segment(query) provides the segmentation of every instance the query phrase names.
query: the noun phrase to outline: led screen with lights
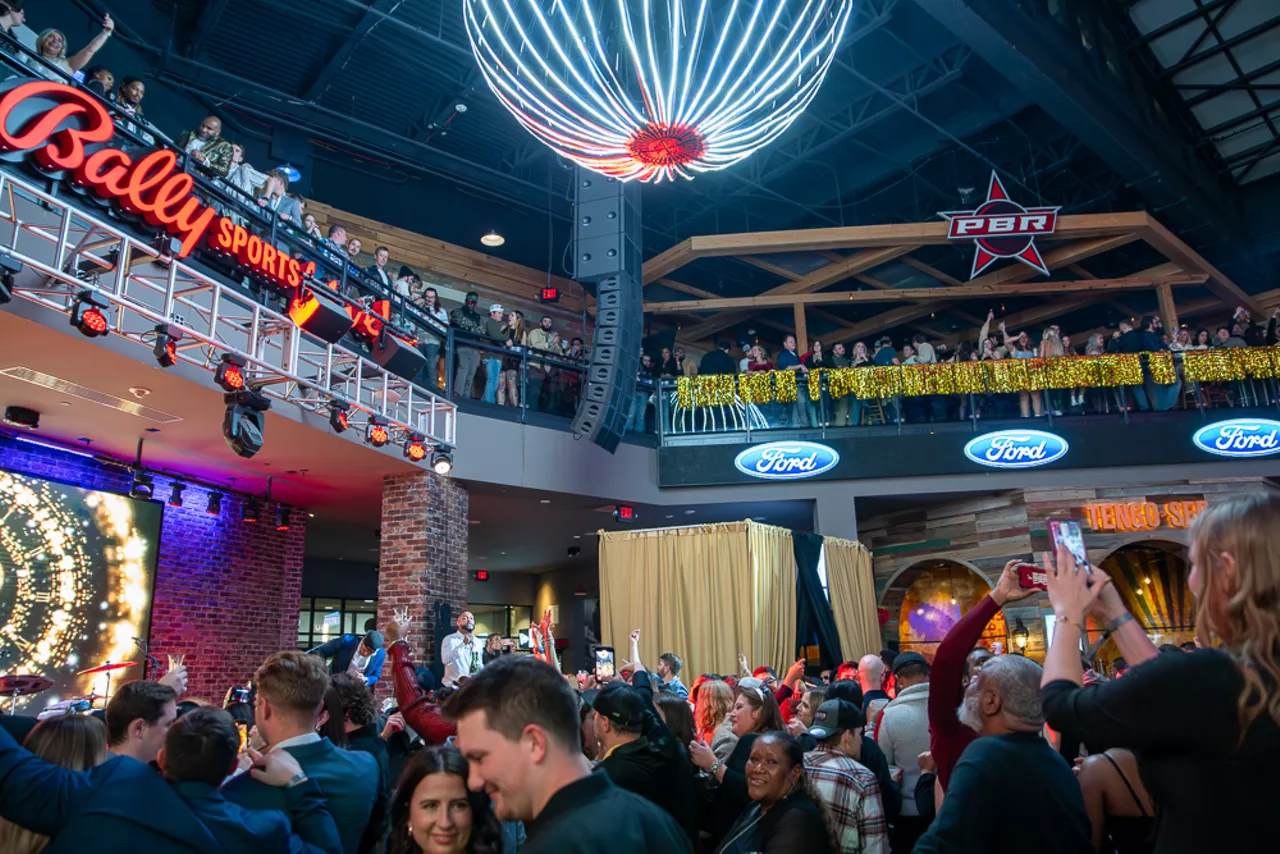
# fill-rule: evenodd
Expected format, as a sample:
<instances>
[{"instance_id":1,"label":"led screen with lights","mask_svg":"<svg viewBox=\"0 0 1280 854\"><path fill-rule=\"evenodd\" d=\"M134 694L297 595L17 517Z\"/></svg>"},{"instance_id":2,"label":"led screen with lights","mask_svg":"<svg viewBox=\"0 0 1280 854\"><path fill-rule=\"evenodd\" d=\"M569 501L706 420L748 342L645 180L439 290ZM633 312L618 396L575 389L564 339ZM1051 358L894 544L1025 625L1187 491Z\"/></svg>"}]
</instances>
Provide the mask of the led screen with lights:
<instances>
[{"instance_id":1,"label":"led screen with lights","mask_svg":"<svg viewBox=\"0 0 1280 854\"><path fill-rule=\"evenodd\" d=\"M142 677L142 654L132 639L147 638L163 508L159 503L132 499L123 495L81 488L0 470L0 674L45 676L53 681L52 687L32 696L18 698L17 709L32 714L49 704L104 691L107 681L104 674L79 677L75 673L106 662L137 661L139 665L112 673L111 686ZM0 700L8 711L9 698Z\"/></svg>"}]
</instances>

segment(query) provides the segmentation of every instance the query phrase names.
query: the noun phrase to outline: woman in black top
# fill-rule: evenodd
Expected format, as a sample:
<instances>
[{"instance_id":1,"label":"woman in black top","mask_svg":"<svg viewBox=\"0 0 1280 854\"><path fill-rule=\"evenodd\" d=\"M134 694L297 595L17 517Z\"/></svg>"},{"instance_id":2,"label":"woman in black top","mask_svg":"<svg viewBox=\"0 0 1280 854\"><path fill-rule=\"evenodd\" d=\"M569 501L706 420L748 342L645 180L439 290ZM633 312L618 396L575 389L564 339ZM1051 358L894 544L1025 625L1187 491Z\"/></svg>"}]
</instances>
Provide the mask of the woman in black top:
<instances>
[{"instance_id":1,"label":"woman in black top","mask_svg":"<svg viewBox=\"0 0 1280 854\"><path fill-rule=\"evenodd\" d=\"M716 854L747 854L752 851L770 854L818 854L833 850L822 812L808 792L804 766L804 754L799 742L784 732L768 732L755 739L746 766L747 787L752 803L739 817L716 850Z\"/></svg>"},{"instance_id":2,"label":"woman in black top","mask_svg":"<svg viewBox=\"0 0 1280 854\"><path fill-rule=\"evenodd\" d=\"M1190 533L1192 570L1187 584L1198 602L1197 633L1203 644L1216 637L1222 646L1181 655L1159 655L1099 568L1078 572L1069 553L1060 546L1055 567L1049 567L1048 591L1057 619L1051 647L1045 661L1042 698L1047 724L1067 736L1088 743L1133 749L1138 754L1141 777L1156 804L1156 852L1263 851L1275 847L1275 810L1280 801L1280 616L1280 496L1261 494L1213 505L1197 518ZM1121 679L1083 689L1078 649L1085 615L1091 611L1111 632L1122 654L1132 666Z\"/></svg>"},{"instance_id":3,"label":"woman in black top","mask_svg":"<svg viewBox=\"0 0 1280 854\"><path fill-rule=\"evenodd\" d=\"M1088 756L1080 766L1078 777L1092 828L1092 843L1097 854L1149 854L1153 851L1154 811L1150 797L1139 777L1137 759L1131 751L1117 748Z\"/></svg>"},{"instance_id":4,"label":"woman in black top","mask_svg":"<svg viewBox=\"0 0 1280 854\"><path fill-rule=\"evenodd\" d=\"M688 746L690 758L694 765L706 771L720 785L715 789L710 818L710 829L713 841L719 840L751 801L746 778L746 765L756 738L762 733L784 729L781 713L774 695L760 686L759 680L751 679L747 688L740 684L735 690L734 705L728 716L733 732L739 739L728 760L721 762L708 747L695 739Z\"/></svg>"}]
</instances>

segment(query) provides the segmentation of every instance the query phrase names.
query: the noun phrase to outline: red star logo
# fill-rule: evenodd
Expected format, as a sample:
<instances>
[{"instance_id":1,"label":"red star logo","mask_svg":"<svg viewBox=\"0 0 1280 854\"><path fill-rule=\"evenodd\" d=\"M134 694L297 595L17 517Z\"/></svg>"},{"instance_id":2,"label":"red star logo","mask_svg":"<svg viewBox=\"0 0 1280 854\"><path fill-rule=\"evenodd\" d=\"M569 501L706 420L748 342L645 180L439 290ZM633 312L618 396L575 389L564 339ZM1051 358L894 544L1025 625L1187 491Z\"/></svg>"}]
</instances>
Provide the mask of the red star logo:
<instances>
[{"instance_id":1,"label":"red star logo","mask_svg":"<svg viewBox=\"0 0 1280 854\"><path fill-rule=\"evenodd\" d=\"M993 170L986 201L975 210L939 212L940 216L950 221L949 240L973 240L977 248L971 273L971 279L976 277L999 259L1017 259L1046 276L1050 273L1035 243L1036 236L1051 235L1055 231L1058 207L1026 208L1010 200L997 174Z\"/></svg>"}]
</instances>

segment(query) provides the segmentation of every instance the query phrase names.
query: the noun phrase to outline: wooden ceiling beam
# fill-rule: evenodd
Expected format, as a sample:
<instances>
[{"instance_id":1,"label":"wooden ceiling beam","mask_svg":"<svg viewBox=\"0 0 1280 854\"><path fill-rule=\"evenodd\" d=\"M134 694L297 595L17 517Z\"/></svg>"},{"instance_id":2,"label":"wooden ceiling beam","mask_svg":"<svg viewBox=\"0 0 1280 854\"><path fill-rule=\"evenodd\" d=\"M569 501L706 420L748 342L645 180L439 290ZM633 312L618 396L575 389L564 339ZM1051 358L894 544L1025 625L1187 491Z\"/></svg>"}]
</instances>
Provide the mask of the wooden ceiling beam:
<instances>
[{"instance_id":1,"label":"wooden ceiling beam","mask_svg":"<svg viewBox=\"0 0 1280 854\"><path fill-rule=\"evenodd\" d=\"M952 286L961 286L963 282L923 262L911 257L907 257L903 259L905 264L944 284Z\"/></svg>"},{"instance_id":2,"label":"wooden ceiling beam","mask_svg":"<svg viewBox=\"0 0 1280 854\"><path fill-rule=\"evenodd\" d=\"M752 297L722 298L669 302L645 303L645 312L681 312L747 308L769 308L813 304L836 304L933 300L938 299L977 299L1076 292L1115 291L1204 284L1209 276L1205 274L1182 274L1162 277L1137 276L1120 278L1012 283L972 286L925 288L898 288L883 290L761 295Z\"/></svg>"},{"instance_id":3,"label":"wooden ceiling beam","mask_svg":"<svg viewBox=\"0 0 1280 854\"><path fill-rule=\"evenodd\" d=\"M895 246L867 250L844 258L839 262L834 262L799 278L775 287L758 296L765 298L814 292L844 279L858 274L912 251L916 246ZM751 317L753 312L749 310L733 310L719 313L690 328L687 334L691 340L699 340ZM779 305L791 305L790 300ZM676 311L688 310L681 308Z\"/></svg>"},{"instance_id":4,"label":"wooden ceiling beam","mask_svg":"<svg viewBox=\"0 0 1280 854\"><path fill-rule=\"evenodd\" d=\"M1046 265L1052 271L1123 246L1138 239L1135 234L1129 233L1076 241L1066 245L1056 247L1043 255ZM861 322L854 329L859 337L914 321L934 312L949 309L955 305L954 300L927 302L912 306L905 306ZM969 281L970 286L981 284L1026 281L1040 274L1023 264L1012 264Z\"/></svg>"},{"instance_id":5,"label":"wooden ceiling beam","mask_svg":"<svg viewBox=\"0 0 1280 854\"><path fill-rule=\"evenodd\" d=\"M1144 213L1145 223L1137 232L1146 242L1172 262L1189 272L1203 273L1208 276L1207 287L1212 293L1233 306L1244 306L1250 310L1254 317L1262 317L1264 312L1256 297L1246 293L1220 271L1150 215Z\"/></svg>"}]
</instances>

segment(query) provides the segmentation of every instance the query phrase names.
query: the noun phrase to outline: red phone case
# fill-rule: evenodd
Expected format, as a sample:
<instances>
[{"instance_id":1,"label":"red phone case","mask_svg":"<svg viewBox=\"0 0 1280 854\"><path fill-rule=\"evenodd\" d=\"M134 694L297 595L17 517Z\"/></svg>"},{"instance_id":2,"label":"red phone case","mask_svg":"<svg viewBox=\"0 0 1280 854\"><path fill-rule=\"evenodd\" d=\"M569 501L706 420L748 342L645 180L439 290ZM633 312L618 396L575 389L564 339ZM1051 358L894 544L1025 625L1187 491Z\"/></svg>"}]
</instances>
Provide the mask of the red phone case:
<instances>
[{"instance_id":1,"label":"red phone case","mask_svg":"<svg viewBox=\"0 0 1280 854\"><path fill-rule=\"evenodd\" d=\"M1034 589L1047 590L1047 574L1044 568L1032 564L1022 563L1016 566L1019 577L1020 586L1026 589Z\"/></svg>"}]
</instances>

